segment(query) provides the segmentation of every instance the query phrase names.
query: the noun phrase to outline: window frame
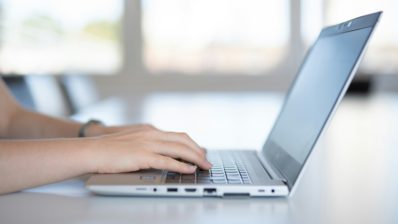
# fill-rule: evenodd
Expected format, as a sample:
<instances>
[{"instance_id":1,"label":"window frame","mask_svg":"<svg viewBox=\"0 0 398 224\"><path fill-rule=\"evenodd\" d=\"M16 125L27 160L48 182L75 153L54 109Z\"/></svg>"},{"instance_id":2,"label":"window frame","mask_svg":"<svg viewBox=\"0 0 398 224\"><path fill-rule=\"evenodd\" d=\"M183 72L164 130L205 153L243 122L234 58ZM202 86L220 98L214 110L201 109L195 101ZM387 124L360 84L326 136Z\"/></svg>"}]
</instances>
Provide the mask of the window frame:
<instances>
[{"instance_id":1,"label":"window frame","mask_svg":"<svg viewBox=\"0 0 398 224\"><path fill-rule=\"evenodd\" d=\"M290 35L288 41L286 53L280 64L262 74L256 75L235 74L223 75L209 73L189 75L177 72L173 73L153 74L146 70L143 59L143 38L141 26L142 17L141 6L141 0L125 0L124 15L122 21L122 34L121 34L123 50L123 60L122 67L118 75L123 76L116 85L125 85L129 82L136 91L175 91L232 90L260 91L265 90L285 90L294 76L304 55L305 46L301 32L301 1L289 0L289 20L290 24L289 31Z\"/></svg>"}]
</instances>

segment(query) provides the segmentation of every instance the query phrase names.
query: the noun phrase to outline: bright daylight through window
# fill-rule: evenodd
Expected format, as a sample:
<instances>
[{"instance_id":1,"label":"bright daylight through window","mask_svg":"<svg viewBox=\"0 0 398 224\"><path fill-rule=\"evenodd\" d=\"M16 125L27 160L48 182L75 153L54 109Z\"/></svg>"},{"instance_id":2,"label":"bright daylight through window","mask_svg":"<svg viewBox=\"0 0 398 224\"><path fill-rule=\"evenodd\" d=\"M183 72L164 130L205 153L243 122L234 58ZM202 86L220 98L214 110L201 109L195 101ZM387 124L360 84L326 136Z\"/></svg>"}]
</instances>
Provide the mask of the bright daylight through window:
<instances>
[{"instance_id":1,"label":"bright daylight through window","mask_svg":"<svg viewBox=\"0 0 398 224\"><path fill-rule=\"evenodd\" d=\"M325 19L327 23L335 22L346 19L353 15L359 15L373 12L376 10L383 10L384 12L381 20L377 28L373 39L371 42L367 53L362 64L361 69L371 74L378 73L398 73L398 16L397 12L398 8L398 0L352 0L348 1L340 0L327 0L326 15Z\"/></svg>"},{"instance_id":2,"label":"bright daylight through window","mask_svg":"<svg viewBox=\"0 0 398 224\"><path fill-rule=\"evenodd\" d=\"M302 34L305 44L309 47L315 39L319 32L322 26L338 23L362 15L368 14L379 10L383 10L383 14L370 43L367 52L359 69L360 73L375 74L396 74L398 71L398 13L397 15L398 4L398 0L353 0L349 1L339 0L326 0L322 1L316 0L302 0Z\"/></svg>"},{"instance_id":3,"label":"bright daylight through window","mask_svg":"<svg viewBox=\"0 0 398 224\"><path fill-rule=\"evenodd\" d=\"M0 72L5 73L34 74L53 74L74 71L84 72L94 74L108 74L113 73L121 67L122 59L120 40L120 29L123 6L123 0L103 0L99 1L91 0L76 1L64 0L1 0L0 5L1 36L0 49Z\"/></svg>"},{"instance_id":4,"label":"bright daylight through window","mask_svg":"<svg viewBox=\"0 0 398 224\"><path fill-rule=\"evenodd\" d=\"M145 67L152 73L159 74L175 73L192 75L203 74L239 74L244 75L261 74L265 71L277 66L282 60L287 52L289 37L289 0L283 0L278 1L264 0L147 0L141 2L142 8L143 47Z\"/></svg>"},{"instance_id":5,"label":"bright daylight through window","mask_svg":"<svg viewBox=\"0 0 398 224\"><path fill-rule=\"evenodd\" d=\"M398 27L397 0L302 0L298 2L294 0L133 0L105 0L99 1L89 0L79 1L79 7L75 7L76 1L66 0L0 0L0 73L36 74L52 74L74 72L82 72L88 74L116 74L126 68L126 64L135 60L131 55L142 57L142 65L149 74L168 76L166 75L253 75L276 74L272 71L285 67L287 61L300 60L305 51L313 42L323 26L337 23L361 15L381 10L384 12L360 69L361 73L398 73ZM139 26L131 27L121 21L124 17L141 25L142 33ZM135 42L137 47L121 46L124 38L124 43ZM130 71L131 76L137 74Z\"/></svg>"}]
</instances>

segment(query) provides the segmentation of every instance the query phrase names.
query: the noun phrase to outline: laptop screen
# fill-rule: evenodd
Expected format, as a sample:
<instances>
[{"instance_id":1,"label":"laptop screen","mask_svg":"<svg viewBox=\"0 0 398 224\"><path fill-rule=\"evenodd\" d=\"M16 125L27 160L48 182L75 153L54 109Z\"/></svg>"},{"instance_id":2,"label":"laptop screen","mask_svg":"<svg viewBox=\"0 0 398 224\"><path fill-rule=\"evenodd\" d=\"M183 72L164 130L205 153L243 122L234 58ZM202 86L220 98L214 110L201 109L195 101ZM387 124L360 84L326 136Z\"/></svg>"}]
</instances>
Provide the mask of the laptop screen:
<instances>
[{"instance_id":1,"label":"laptop screen","mask_svg":"<svg viewBox=\"0 0 398 224\"><path fill-rule=\"evenodd\" d=\"M325 28L321 33L318 39L310 51L295 80L285 101L284 105L263 149L266 158L270 164L282 174L287 181L289 188L293 186L300 172L302 167L315 144L327 121L338 101L340 97L344 92L347 83L353 74L353 69L358 62L361 54L373 29L373 24L369 26L369 23L361 24L361 17L343 25ZM344 30L344 27L349 28Z\"/></svg>"}]
</instances>

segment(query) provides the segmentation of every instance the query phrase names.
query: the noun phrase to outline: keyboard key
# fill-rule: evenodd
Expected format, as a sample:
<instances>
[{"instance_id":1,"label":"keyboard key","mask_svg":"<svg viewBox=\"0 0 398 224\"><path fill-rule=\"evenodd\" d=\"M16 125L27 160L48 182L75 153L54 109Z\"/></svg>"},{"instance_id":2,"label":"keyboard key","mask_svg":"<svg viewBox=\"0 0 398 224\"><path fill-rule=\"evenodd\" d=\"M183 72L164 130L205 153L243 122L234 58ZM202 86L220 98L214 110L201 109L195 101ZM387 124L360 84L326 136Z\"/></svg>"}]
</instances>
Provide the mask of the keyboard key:
<instances>
[{"instance_id":1,"label":"keyboard key","mask_svg":"<svg viewBox=\"0 0 398 224\"><path fill-rule=\"evenodd\" d=\"M231 184L241 184L243 183L239 180L228 180L228 183Z\"/></svg>"},{"instance_id":2,"label":"keyboard key","mask_svg":"<svg viewBox=\"0 0 398 224\"><path fill-rule=\"evenodd\" d=\"M226 180L226 178L224 177L212 177L211 180Z\"/></svg>"},{"instance_id":3,"label":"keyboard key","mask_svg":"<svg viewBox=\"0 0 398 224\"><path fill-rule=\"evenodd\" d=\"M180 181L178 180L166 180L166 183L180 183Z\"/></svg>"},{"instance_id":4,"label":"keyboard key","mask_svg":"<svg viewBox=\"0 0 398 224\"><path fill-rule=\"evenodd\" d=\"M213 183L216 184L225 184L228 182L225 180L213 180Z\"/></svg>"},{"instance_id":5,"label":"keyboard key","mask_svg":"<svg viewBox=\"0 0 398 224\"><path fill-rule=\"evenodd\" d=\"M225 177L225 174L213 174L212 177Z\"/></svg>"},{"instance_id":6,"label":"keyboard key","mask_svg":"<svg viewBox=\"0 0 398 224\"><path fill-rule=\"evenodd\" d=\"M237 177L241 178L239 177L241 177L239 173L227 173L226 176Z\"/></svg>"},{"instance_id":7,"label":"keyboard key","mask_svg":"<svg viewBox=\"0 0 398 224\"><path fill-rule=\"evenodd\" d=\"M180 176L173 175L169 176L169 174L166 178L166 183L179 183L180 179Z\"/></svg>"},{"instance_id":8,"label":"keyboard key","mask_svg":"<svg viewBox=\"0 0 398 224\"><path fill-rule=\"evenodd\" d=\"M231 177L233 178L229 177L228 178L227 177L228 181L237 181L241 182L242 180L238 177Z\"/></svg>"},{"instance_id":9,"label":"keyboard key","mask_svg":"<svg viewBox=\"0 0 398 224\"><path fill-rule=\"evenodd\" d=\"M198 180L197 183L202 184L211 184L212 183L210 179L206 180Z\"/></svg>"},{"instance_id":10,"label":"keyboard key","mask_svg":"<svg viewBox=\"0 0 398 224\"><path fill-rule=\"evenodd\" d=\"M168 172L166 176L166 183L171 183L175 184L177 183L192 184L196 183L201 184L252 184L251 180L244 164L240 161L241 157L235 157L234 155L219 153L221 154L212 154L208 155L208 160L214 165L210 170L206 170L198 169L195 174L181 174L173 172Z\"/></svg>"},{"instance_id":11,"label":"keyboard key","mask_svg":"<svg viewBox=\"0 0 398 224\"><path fill-rule=\"evenodd\" d=\"M182 180L194 180L195 179L195 175L188 175L184 174L183 176L182 174Z\"/></svg>"},{"instance_id":12,"label":"keyboard key","mask_svg":"<svg viewBox=\"0 0 398 224\"><path fill-rule=\"evenodd\" d=\"M191 179L193 180L181 180L181 184L182 183L192 184L195 183L195 180Z\"/></svg>"}]
</instances>

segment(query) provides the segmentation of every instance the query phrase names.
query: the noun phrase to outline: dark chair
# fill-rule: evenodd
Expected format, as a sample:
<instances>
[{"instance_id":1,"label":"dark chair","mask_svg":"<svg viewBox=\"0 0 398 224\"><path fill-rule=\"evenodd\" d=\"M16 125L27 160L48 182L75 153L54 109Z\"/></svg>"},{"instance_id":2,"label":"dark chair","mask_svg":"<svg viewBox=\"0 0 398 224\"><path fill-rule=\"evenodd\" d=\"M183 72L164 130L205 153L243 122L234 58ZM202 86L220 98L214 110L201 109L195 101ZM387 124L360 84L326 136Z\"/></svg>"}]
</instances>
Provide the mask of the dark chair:
<instances>
[{"instance_id":1,"label":"dark chair","mask_svg":"<svg viewBox=\"0 0 398 224\"><path fill-rule=\"evenodd\" d=\"M33 99L30 92L29 87L26 81L25 77L16 75L10 75L8 76L4 76L2 77L5 83L8 87L11 92L20 104L29 109L34 110L35 108L34 100Z\"/></svg>"},{"instance_id":2,"label":"dark chair","mask_svg":"<svg viewBox=\"0 0 398 224\"><path fill-rule=\"evenodd\" d=\"M77 113L82 109L99 101L99 99L97 91L95 85L90 77L86 75L76 74L68 74L60 77L59 76L61 87L66 97L71 109L72 114Z\"/></svg>"},{"instance_id":3,"label":"dark chair","mask_svg":"<svg viewBox=\"0 0 398 224\"><path fill-rule=\"evenodd\" d=\"M6 84L12 93L23 106L29 109L37 111L46 114L58 117L63 117L71 115L71 109L67 102L66 97L63 93L59 83L55 76L41 75L22 76L20 75L13 75L9 76L4 76L3 78Z\"/></svg>"}]
</instances>

